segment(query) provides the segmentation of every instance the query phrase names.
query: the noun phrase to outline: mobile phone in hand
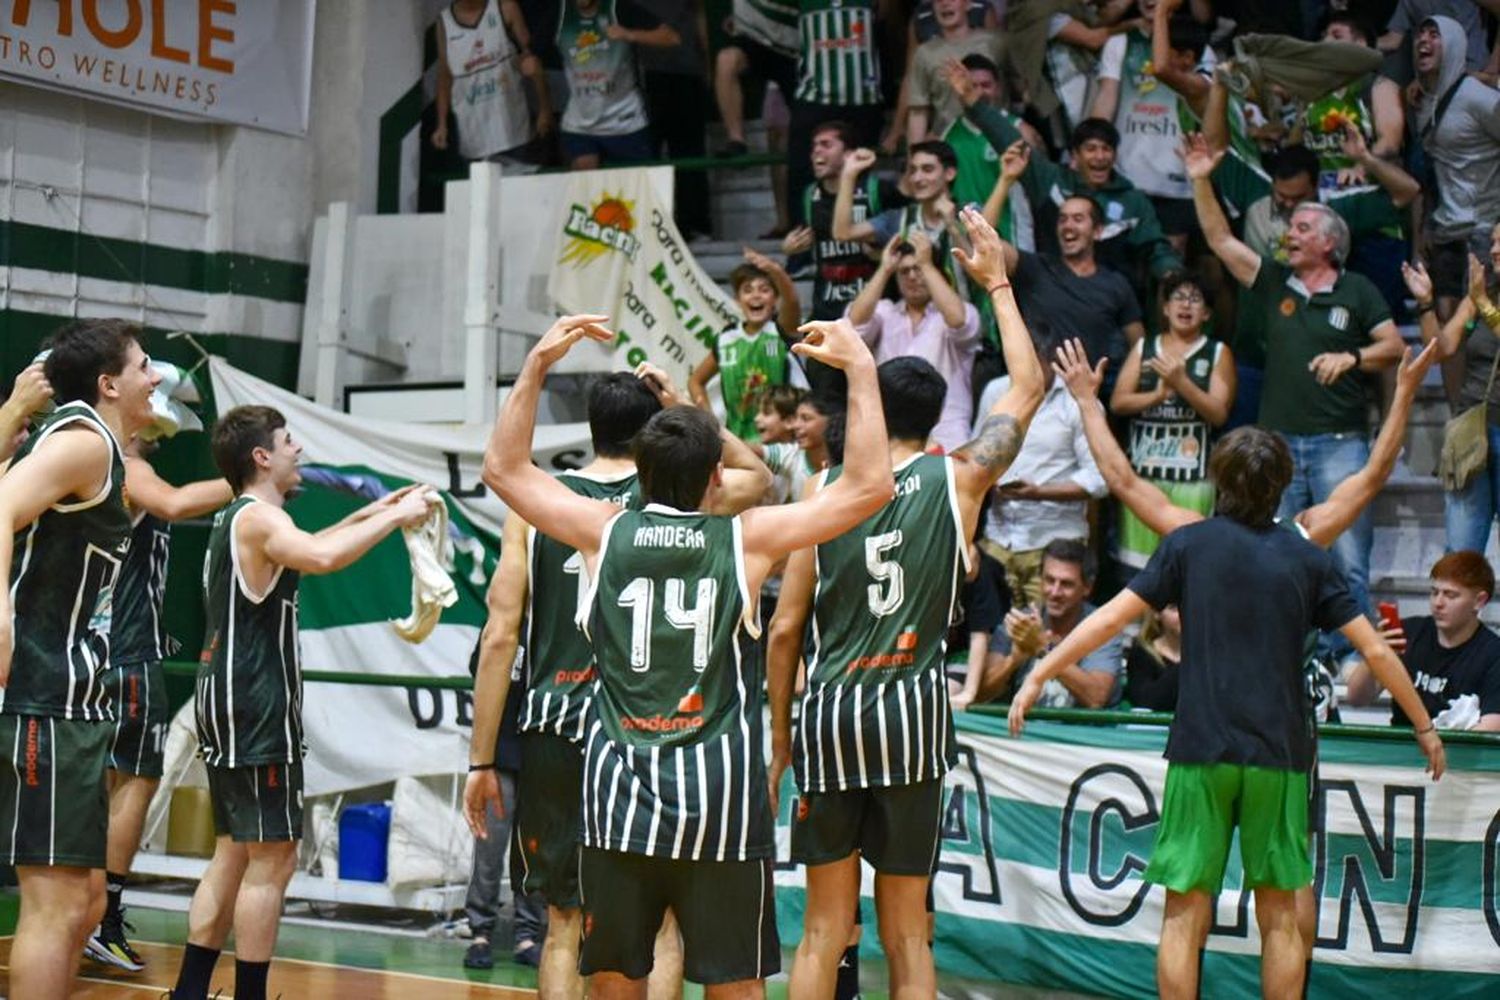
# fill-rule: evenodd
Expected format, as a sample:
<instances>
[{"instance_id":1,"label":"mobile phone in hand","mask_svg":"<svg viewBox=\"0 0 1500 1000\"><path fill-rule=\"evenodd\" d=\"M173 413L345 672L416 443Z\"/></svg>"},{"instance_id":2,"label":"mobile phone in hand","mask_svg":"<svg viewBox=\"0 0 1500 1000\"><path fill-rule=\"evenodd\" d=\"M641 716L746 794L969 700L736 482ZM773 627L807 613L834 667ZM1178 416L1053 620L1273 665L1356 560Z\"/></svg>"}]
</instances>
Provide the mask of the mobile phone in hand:
<instances>
[{"instance_id":1,"label":"mobile phone in hand","mask_svg":"<svg viewBox=\"0 0 1500 1000\"><path fill-rule=\"evenodd\" d=\"M1397 605L1391 602L1382 601L1377 604L1378 615L1385 630L1402 630L1401 617Z\"/></svg>"}]
</instances>

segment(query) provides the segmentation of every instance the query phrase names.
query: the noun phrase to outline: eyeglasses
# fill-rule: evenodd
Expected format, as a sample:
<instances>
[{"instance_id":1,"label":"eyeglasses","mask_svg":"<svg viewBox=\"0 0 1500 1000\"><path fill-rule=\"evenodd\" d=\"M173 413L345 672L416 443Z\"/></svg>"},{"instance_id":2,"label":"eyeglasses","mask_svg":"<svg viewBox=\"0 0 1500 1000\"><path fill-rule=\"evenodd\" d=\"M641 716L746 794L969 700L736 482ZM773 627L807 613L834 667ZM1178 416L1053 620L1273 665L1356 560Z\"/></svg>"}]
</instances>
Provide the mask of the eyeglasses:
<instances>
[{"instance_id":1,"label":"eyeglasses","mask_svg":"<svg viewBox=\"0 0 1500 1000\"><path fill-rule=\"evenodd\" d=\"M1196 291L1176 291L1169 296L1168 301L1173 302L1179 302L1189 304L1203 304L1205 300L1202 294Z\"/></svg>"}]
</instances>

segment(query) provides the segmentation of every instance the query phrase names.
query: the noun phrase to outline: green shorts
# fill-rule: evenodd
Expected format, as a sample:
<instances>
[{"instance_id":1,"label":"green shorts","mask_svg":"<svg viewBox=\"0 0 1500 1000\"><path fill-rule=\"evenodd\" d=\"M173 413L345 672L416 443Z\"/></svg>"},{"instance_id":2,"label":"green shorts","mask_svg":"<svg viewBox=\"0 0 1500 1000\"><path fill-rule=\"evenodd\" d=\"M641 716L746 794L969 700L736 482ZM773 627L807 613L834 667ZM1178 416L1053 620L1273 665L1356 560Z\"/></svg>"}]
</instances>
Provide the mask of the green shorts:
<instances>
[{"instance_id":1,"label":"green shorts","mask_svg":"<svg viewBox=\"0 0 1500 1000\"><path fill-rule=\"evenodd\" d=\"M229 837L236 842L264 843L301 840L303 828L303 774L301 762L225 768L207 767L207 771L216 835Z\"/></svg>"},{"instance_id":2,"label":"green shorts","mask_svg":"<svg viewBox=\"0 0 1500 1000\"><path fill-rule=\"evenodd\" d=\"M562 909L576 909L579 904L578 872L580 817L583 774L583 747L563 737L544 733L521 734L522 769L518 778L510 860L511 882L522 894L540 893L548 905Z\"/></svg>"},{"instance_id":3,"label":"green shorts","mask_svg":"<svg viewBox=\"0 0 1500 1000\"><path fill-rule=\"evenodd\" d=\"M932 875L939 847L944 783L940 777L912 784L806 793L798 796L791 838L791 859L798 864L817 865L838 862L857 852L881 874L921 876Z\"/></svg>"},{"instance_id":4,"label":"green shorts","mask_svg":"<svg viewBox=\"0 0 1500 1000\"><path fill-rule=\"evenodd\" d=\"M762 979L779 972L781 961L771 860L723 861L678 860L583 847L579 863L584 929L578 970L584 976L603 971L619 973L631 979L644 979L653 968L655 939L667 909L673 910L682 936L684 979L706 985Z\"/></svg>"},{"instance_id":5,"label":"green shorts","mask_svg":"<svg viewBox=\"0 0 1500 1000\"><path fill-rule=\"evenodd\" d=\"M1238 827L1245 887L1295 890L1313 882L1308 821L1308 773L1299 771L1231 764L1187 764L1169 763L1157 838L1144 878L1175 892L1203 891L1211 895L1220 891L1234 831Z\"/></svg>"},{"instance_id":6,"label":"green shorts","mask_svg":"<svg viewBox=\"0 0 1500 1000\"><path fill-rule=\"evenodd\" d=\"M108 765L111 770L158 780L163 774L165 738L170 720L164 675L160 661L139 661L109 667L102 676L113 703L115 718Z\"/></svg>"},{"instance_id":7,"label":"green shorts","mask_svg":"<svg viewBox=\"0 0 1500 1000\"><path fill-rule=\"evenodd\" d=\"M105 763L113 728L109 722L74 721L49 717L0 714L0 753L9 758L0 764L0 846L0 858L13 865L105 868L109 801L105 781Z\"/></svg>"}]
</instances>

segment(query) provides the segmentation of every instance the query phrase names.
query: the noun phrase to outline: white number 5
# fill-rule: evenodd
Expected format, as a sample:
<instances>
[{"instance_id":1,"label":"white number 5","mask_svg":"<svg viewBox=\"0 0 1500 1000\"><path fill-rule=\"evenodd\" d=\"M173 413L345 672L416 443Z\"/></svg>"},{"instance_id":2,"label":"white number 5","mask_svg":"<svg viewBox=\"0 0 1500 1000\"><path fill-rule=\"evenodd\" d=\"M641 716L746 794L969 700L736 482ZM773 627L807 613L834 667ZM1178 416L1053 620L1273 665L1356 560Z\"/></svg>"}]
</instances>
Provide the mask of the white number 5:
<instances>
[{"instance_id":1,"label":"white number 5","mask_svg":"<svg viewBox=\"0 0 1500 1000\"><path fill-rule=\"evenodd\" d=\"M867 570L875 581L868 586L868 601L871 614L878 618L887 616L898 610L904 600L904 569L897 561L883 557L888 551L901 545L903 538L900 529L865 538L865 559Z\"/></svg>"}]
</instances>

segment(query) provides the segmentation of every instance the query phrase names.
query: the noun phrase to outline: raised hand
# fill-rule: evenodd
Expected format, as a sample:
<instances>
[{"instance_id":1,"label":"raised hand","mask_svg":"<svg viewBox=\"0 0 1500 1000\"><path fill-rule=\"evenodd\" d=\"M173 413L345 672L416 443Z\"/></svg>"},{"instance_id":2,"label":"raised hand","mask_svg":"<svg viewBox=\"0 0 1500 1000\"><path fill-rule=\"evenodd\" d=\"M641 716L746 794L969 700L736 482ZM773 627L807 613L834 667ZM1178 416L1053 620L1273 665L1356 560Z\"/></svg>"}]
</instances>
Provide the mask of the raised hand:
<instances>
[{"instance_id":1,"label":"raised hand","mask_svg":"<svg viewBox=\"0 0 1500 1000\"><path fill-rule=\"evenodd\" d=\"M44 362L32 362L16 376L11 394L5 405L12 407L12 412L30 415L37 412L53 395L53 390L45 375Z\"/></svg>"},{"instance_id":2,"label":"raised hand","mask_svg":"<svg viewBox=\"0 0 1500 1000\"><path fill-rule=\"evenodd\" d=\"M390 506L399 525L404 528L415 527L425 521L431 508L435 495L430 487L423 486L419 489L412 489L403 494Z\"/></svg>"},{"instance_id":3,"label":"raised hand","mask_svg":"<svg viewBox=\"0 0 1500 1000\"><path fill-rule=\"evenodd\" d=\"M1001 162L1001 176L1014 183L1019 181L1028 166L1031 153L1031 146L1023 140L1019 140L1007 147L1002 155Z\"/></svg>"},{"instance_id":4,"label":"raised hand","mask_svg":"<svg viewBox=\"0 0 1500 1000\"><path fill-rule=\"evenodd\" d=\"M933 263L932 253L933 249L931 241L924 232L914 229L907 236L907 241L911 246L916 263L920 266L924 267Z\"/></svg>"},{"instance_id":5,"label":"raised hand","mask_svg":"<svg viewBox=\"0 0 1500 1000\"><path fill-rule=\"evenodd\" d=\"M634 375L653 393L664 408L685 404L686 402L666 371L648 361L643 361L635 368Z\"/></svg>"},{"instance_id":6,"label":"raised hand","mask_svg":"<svg viewBox=\"0 0 1500 1000\"><path fill-rule=\"evenodd\" d=\"M1163 386L1176 386L1185 373L1184 359L1176 354L1166 351L1162 351L1146 361L1147 366L1156 373Z\"/></svg>"},{"instance_id":7,"label":"raised hand","mask_svg":"<svg viewBox=\"0 0 1500 1000\"><path fill-rule=\"evenodd\" d=\"M1432 280L1423 263L1419 261L1415 263L1402 262L1401 273L1407 288L1419 304L1424 306L1431 302L1433 293L1433 285Z\"/></svg>"},{"instance_id":8,"label":"raised hand","mask_svg":"<svg viewBox=\"0 0 1500 1000\"><path fill-rule=\"evenodd\" d=\"M884 270L894 272L903 253L901 249L902 242L906 242L902 234L898 233L891 237L881 252L880 268Z\"/></svg>"},{"instance_id":9,"label":"raised hand","mask_svg":"<svg viewBox=\"0 0 1500 1000\"><path fill-rule=\"evenodd\" d=\"M1008 280L1003 244L995 230L980 212L969 206L961 211L959 217L966 231L972 249L967 251L955 246L952 251L955 258L972 279L987 290Z\"/></svg>"},{"instance_id":10,"label":"raised hand","mask_svg":"<svg viewBox=\"0 0 1500 1000\"><path fill-rule=\"evenodd\" d=\"M544 365L549 366L564 357L574 344L585 337L600 342L609 342L615 340L615 333L600 325L609 318L602 314L578 314L559 317L543 335L531 351L531 356Z\"/></svg>"},{"instance_id":11,"label":"raised hand","mask_svg":"<svg viewBox=\"0 0 1500 1000\"><path fill-rule=\"evenodd\" d=\"M966 107L972 105L978 101L980 94L968 71L958 59L950 59L944 64L942 69L944 76L953 92Z\"/></svg>"},{"instance_id":12,"label":"raised hand","mask_svg":"<svg viewBox=\"0 0 1500 1000\"><path fill-rule=\"evenodd\" d=\"M1414 396L1417 389L1425 379L1428 371L1437 360L1439 340L1435 337L1414 358L1409 347L1405 349L1396 373L1398 391L1408 391Z\"/></svg>"},{"instance_id":13,"label":"raised hand","mask_svg":"<svg viewBox=\"0 0 1500 1000\"><path fill-rule=\"evenodd\" d=\"M850 152L846 155L841 169L843 174L847 176L856 176L874 165L877 158L875 152L869 148L861 147Z\"/></svg>"},{"instance_id":14,"label":"raised hand","mask_svg":"<svg viewBox=\"0 0 1500 1000\"><path fill-rule=\"evenodd\" d=\"M1212 175L1225 154L1224 150L1213 151L1208 142L1201 132L1185 133L1179 152L1186 171L1190 179L1207 179Z\"/></svg>"},{"instance_id":15,"label":"raised hand","mask_svg":"<svg viewBox=\"0 0 1500 1000\"><path fill-rule=\"evenodd\" d=\"M1357 163L1361 163L1369 153L1364 136L1354 124L1346 119L1342 124L1340 140L1341 149L1344 155Z\"/></svg>"},{"instance_id":16,"label":"raised hand","mask_svg":"<svg viewBox=\"0 0 1500 1000\"><path fill-rule=\"evenodd\" d=\"M1096 366L1090 366L1083 342L1079 339L1074 338L1064 342L1056 351L1056 358L1052 365L1054 372L1063 382L1075 400L1081 404L1097 399L1109 358L1101 358Z\"/></svg>"},{"instance_id":17,"label":"raised hand","mask_svg":"<svg viewBox=\"0 0 1500 1000\"><path fill-rule=\"evenodd\" d=\"M810 358L843 370L848 371L865 364L873 366L873 359L868 349L850 321L846 317L830 321L810 321L797 328L804 336L800 342L792 346L791 350L804 358Z\"/></svg>"},{"instance_id":18,"label":"raised hand","mask_svg":"<svg viewBox=\"0 0 1500 1000\"><path fill-rule=\"evenodd\" d=\"M1472 302L1477 306L1482 306L1489 303L1489 299L1484 266L1477 256L1471 253L1469 257L1468 276L1468 294Z\"/></svg>"},{"instance_id":19,"label":"raised hand","mask_svg":"<svg viewBox=\"0 0 1500 1000\"><path fill-rule=\"evenodd\" d=\"M782 240L782 252L788 256L809 251L814 245L814 234L810 226L803 225L790 230Z\"/></svg>"}]
</instances>

